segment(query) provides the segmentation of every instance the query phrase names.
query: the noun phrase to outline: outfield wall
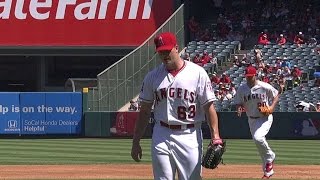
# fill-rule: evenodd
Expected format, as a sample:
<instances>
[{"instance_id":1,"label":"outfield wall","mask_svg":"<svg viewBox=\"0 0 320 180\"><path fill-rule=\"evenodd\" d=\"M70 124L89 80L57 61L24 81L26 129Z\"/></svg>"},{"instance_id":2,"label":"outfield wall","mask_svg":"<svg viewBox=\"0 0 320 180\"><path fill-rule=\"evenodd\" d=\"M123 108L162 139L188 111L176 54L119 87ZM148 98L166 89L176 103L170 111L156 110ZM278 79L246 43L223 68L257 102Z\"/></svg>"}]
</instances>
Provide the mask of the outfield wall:
<instances>
[{"instance_id":1,"label":"outfield wall","mask_svg":"<svg viewBox=\"0 0 320 180\"><path fill-rule=\"evenodd\" d=\"M297 113L287 112L276 112L274 115L274 121L271 129L268 135L269 138L276 139L320 139L320 113L313 112L307 113L301 112ZM134 124L137 118L137 112L84 112L84 135L88 137L132 137L133 134ZM218 112L219 119L220 133L223 138L236 138L247 139L251 138L246 115L244 114L239 118L235 112ZM205 122L203 125L203 133L205 138L210 138L209 129ZM152 125L154 124L150 123L145 134L145 137L150 137L152 133ZM152 122L151 118L150 122Z\"/></svg>"},{"instance_id":2,"label":"outfield wall","mask_svg":"<svg viewBox=\"0 0 320 180\"><path fill-rule=\"evenodd\" d=\"M17 135L21 136L32 135L58 135L67 136L71 135L79 137L132 137L135 123L137 118L138 112L103 112L87 111L86 100L86 93L76 92L2 92L0 95L0 135ZM274 139L320 139L320 113L314 112L304 113L306 112L276 112L274 115L274 121L268 137ZM239 118L235 112L218 112L219 119L220 133L223 138L236 138L247 139L251 138L245 113ZM153 120L150 118L149 126L145 133L145 137L151 137L152 133ZM210 138L209 128L206 123L203 123L203 133L205 138Z\"/></svg>"}]
</instances>

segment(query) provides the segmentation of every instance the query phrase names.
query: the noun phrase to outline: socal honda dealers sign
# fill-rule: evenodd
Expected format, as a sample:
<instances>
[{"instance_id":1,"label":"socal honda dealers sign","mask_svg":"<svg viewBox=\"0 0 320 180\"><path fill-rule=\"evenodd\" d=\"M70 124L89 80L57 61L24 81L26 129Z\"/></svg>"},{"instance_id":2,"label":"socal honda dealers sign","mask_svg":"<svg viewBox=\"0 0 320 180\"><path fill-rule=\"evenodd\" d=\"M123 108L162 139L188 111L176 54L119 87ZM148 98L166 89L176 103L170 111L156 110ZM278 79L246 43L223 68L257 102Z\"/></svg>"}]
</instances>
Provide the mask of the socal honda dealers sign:
<instances>
[{"instance_id":1,"label":"socal honda dealers sign","mask_svg":"<svg viewBox=\"0 0 320 180\"><path fill-rule=\"evenodd\" d=\"M140 44L158 28L173 12L173 0L0 0L0 46L97 46L136 46Z\"/></svg>"}]
</instances>

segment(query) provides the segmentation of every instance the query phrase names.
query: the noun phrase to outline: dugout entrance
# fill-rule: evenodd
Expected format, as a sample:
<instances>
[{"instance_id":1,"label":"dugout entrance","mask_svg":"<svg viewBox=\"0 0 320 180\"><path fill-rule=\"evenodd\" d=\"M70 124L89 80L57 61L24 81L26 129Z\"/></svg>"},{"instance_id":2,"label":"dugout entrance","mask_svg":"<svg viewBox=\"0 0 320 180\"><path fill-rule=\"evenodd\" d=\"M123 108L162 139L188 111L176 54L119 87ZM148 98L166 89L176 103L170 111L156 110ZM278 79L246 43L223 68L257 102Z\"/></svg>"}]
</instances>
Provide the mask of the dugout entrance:
<instances>
[{"instance_id":1,"label":"dugout entrance","mask_svg":"<svg viewBox=\"0 0 320 180\"><path fill-rule=\"evenodd\" d=\"M0 50L0 91L11 92L21 92L56 91L71 91L70 87L66 85L68 79L73 78L92 79L97 78L97 74L116 62L133 49L135 47L77 47L69 48L63 47L59 48L55 47L46 48L10 47L1 47Z\"/></svg>"}]
</instances>

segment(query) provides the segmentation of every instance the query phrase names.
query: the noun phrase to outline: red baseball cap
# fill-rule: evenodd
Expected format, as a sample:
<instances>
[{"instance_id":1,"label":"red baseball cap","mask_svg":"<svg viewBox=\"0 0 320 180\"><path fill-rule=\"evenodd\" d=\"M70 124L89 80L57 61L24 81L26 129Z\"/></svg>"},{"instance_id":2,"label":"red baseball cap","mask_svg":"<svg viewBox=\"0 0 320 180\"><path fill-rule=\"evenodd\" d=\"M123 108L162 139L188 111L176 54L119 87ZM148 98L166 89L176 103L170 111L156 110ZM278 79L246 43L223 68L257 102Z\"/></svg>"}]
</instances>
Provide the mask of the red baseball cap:
<instances>
[{"instance_id":1,"label":"red baseball cap","mask_svg":"<svg viewBox=\"0 0 320 180\"><path fill-rule=\"evenodd\" d=\"M165 32L160 34L154 39L154 42L156 46L156 50L157 52L165 50L169 50L171 51L177 44L176 38L174 34L169 32Z\"/></svg>"},{"instance_id":2,"label":"red baseball cap","mask_svg":"<svg viewBox=\"0 0 320 180\"><path fill-rule=\"evenodd\" d=\"M256 74L256 68L252 66L248 66L250 67L247 67L245 71L245 75L246 77L255 76Z\"/></svg>"}]
</instances>

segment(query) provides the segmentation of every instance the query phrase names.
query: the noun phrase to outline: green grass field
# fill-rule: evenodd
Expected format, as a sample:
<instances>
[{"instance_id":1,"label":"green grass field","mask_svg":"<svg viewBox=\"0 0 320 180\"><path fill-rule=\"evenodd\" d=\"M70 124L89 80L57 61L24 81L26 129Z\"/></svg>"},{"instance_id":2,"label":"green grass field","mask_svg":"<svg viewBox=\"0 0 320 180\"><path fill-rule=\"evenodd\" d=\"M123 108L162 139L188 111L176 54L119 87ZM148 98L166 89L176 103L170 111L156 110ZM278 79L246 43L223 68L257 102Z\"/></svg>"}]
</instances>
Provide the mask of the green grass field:
<instances>
[{"instance_id":1,"label":"green grass field","mask_svg":"<svg viewBox=\"0 0 320 180\"><path fill-rule=\"evenodd\" d=\"M90 164L135 163L131 158L130 154L131 148L131 139L0 139L0 165L41 165L74 164ZM277 154L277 164L290 165L320 165L320 140L269 140L270 145ZM260 159L256 150L256 148L252 140L243 140L227 139L227 150L224 156L224 164L260 164ZM142 163L151 164L150 149L150 139L143 139L141 142L143 150L143 154ZM208 144L209 140L205 140L204 144Z\"/></svg>"},{"instance_id":2,"label":"green grass field","mask_svg":"<svg viewBox=\"0 0 320 180\"><path fill-rule=\"evenodd\" d=\"M39 164L98 164L121 163L134 163L130 156L131 144L131 139L0 139L0 164L4 165ZM269 140L270 145L277 154L277 164L289 164L293 165L297 164L320 165L320 140ZM259 164L260 162L255 146L251 140L237 140L229 139L227 142L227 151L224 156L224 162L228 164ZM145 139L141 141L143 148L143 163L151 163L150 150L150 139ZM205 140L204 144L208 144L208 140Z\"/></svg>"}]
</instances>

